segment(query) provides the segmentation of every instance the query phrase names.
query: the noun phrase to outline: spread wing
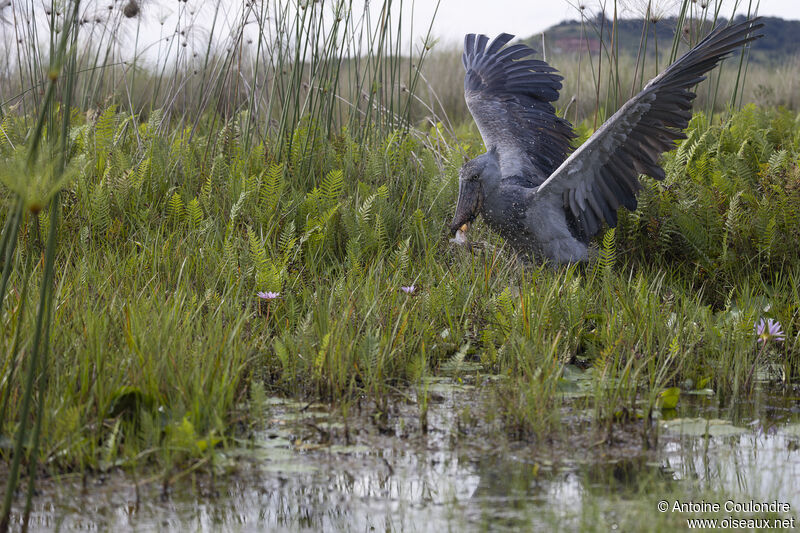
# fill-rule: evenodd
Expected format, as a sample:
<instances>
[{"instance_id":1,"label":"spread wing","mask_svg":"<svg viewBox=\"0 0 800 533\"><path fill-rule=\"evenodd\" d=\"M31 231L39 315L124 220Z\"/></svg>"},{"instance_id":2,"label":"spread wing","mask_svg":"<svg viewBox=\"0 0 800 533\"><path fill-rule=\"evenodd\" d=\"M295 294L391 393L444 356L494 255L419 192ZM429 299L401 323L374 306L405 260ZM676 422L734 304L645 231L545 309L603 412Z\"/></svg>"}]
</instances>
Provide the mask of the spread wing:
<instances>
[{"instance_id":1,"label":"spread wing","mask_svg":"<svg viewBox=\"0 0 800 533\"><path fill-rule=\"evenodd\" d=\"M562 201L567 214L575 219L579 238L588 239L599 231L604 220L613 228L617 223L617 208L624 206L631 211L637 208L636 192L642 187L638 180L638 174L646 174L658 180L664 179L664 172L657 162L661 154L674 148L674 140L686 138L683 132L691 117L691 104L696 95L689 89L706 78L705 74L737 48L761 36L752 33L764 25L755 19L715 30L655 78L637 95L625 104L559 167L537 190L537 195L553 195L555 201Z\"/></svg>"},{"instance_id":2,"label":"spread wing","mask_svg":"<svg viewBox=\"0 0 800 533\"><path fill-rule=\"evenodd\" d=\"M570 149L570 141L575 135L569 122L556 116L552 102L558 99L562 79L553 68L543 61L528 58L535 52L530 47L520 44L504 47L514 36L505 33L498 36L487 46L489 39L484 35L467 34L462 59L466 72L464 84L466 103L478 127L487 149L497 148L502 176L522 175L529 176L539 185L564 161Z\"/></svg>"}]
</instances>

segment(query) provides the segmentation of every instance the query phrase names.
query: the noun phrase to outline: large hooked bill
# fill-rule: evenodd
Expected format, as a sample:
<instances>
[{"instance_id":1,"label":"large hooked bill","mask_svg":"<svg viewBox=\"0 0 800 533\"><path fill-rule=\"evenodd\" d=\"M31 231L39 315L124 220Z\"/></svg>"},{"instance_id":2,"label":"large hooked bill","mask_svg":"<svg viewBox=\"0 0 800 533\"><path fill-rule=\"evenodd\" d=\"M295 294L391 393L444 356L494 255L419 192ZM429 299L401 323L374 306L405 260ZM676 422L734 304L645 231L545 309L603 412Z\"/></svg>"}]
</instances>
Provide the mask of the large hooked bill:
<instances>
[{"instance_id":1,"label":"large hooked bill","mask_svg":"<svg viewBox=\"0 0 800 533\"><path fill-rule=\"evenodd\" d=\"M466 233L469 228L469 223L465 223L457 230L454 237L448 240L449 242L457 244L465 245L469 242L467 238Z\"/></svg>"},{"instance_id":2,"label":"large hooked bill","mask_svg":"<svg viewBox=\"0 0 800 533\"><path fill-rule=\"evenodd\" d=\"M460 180L459 187L459 194L455 214L449 229L453 233L454 237L451 241L459 244L467 244L466 233L470 224L477 216L481 208L483 197L480 184L472 180Z\"/></svg>"}]
</instances>

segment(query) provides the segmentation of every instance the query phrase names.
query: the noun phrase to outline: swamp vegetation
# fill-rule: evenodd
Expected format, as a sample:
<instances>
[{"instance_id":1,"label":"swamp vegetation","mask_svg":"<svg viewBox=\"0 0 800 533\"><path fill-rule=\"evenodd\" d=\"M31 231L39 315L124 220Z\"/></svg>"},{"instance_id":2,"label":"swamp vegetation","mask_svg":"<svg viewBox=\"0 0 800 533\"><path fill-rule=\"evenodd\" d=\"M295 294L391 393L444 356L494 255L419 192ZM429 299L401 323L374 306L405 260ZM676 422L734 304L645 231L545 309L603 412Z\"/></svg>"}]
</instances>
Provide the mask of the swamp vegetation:
<instances>
[{"instance_id":1,"label":"swamp vegetation","mask_svg":"<svg viewBox=\"0 0 800 533\"><path fill-rule=\"evenodd\" d=\"M363 510L337 515L341 502L302 518L320 497L306 477L332 467L326 480L347 494L375 495L371 484L396 483L394 501L415 500L417 488L404 492L402 476L419 468L417 450L396 451L388 459L373 452L422 439L441 453L422 462L443 485L435 502L456 502L477 483L469 466L478 464L495 495L505 471L516 493L504 495L521 516L431 516L412 505L379 524L404 530L420 523L518 527L521 523L605 529L614 519L631 529L669 494L725 499L726 482L694 488L664 483L664 442L670 442L668 418L710 417L743 442L736 452L746 455L760 444L736 430L751 423L772 432L774 450L797 450L797 404L800 355L800 116L797 109L705 99L677 148L662 159L666 181L645 180L636 212L620 211L619 224L597 240L597 262L557 268L520 259L480 223L470 233L474 248L452 246L447 230L458 190L458 167L485 149L473 123L443 109L424 61L442 61L426 46L401 48L399 9L386 2L376 21L343 3L249 2L228 42L197 56L178 34L153 66L120 61L120 33L93 25L94 45L85 48L85 5L68 1L59 12L28 5L30 16L50 17L50 43L19 30L28 44L0 75L0 266L0 470L4 481L3 526L28 524L32 508L41 528L58 527L61 519L41 518L48 501L69 501L69 491L109 477L116 487L134 487L136 505L173 494L218 494L218 478L243 473L223 500L240 519L248 506L279 509L262 521L285 528L371 526ZM632 490L653 500L600 500L588 496L622 482L626 469L648 474ZM588 486L580 513L566 517L552 503L579 492L557 466L566 463ZM665 452L672 467L692 479L691 444ZM606 107L577 116L581 143ZM721 0L701 14L686 0L680 20L711 19ZM172 522L208 529L218 518L193 516ZM358 460L366 481L358 485L344 466ZM132 2L106 23L124 29ZM266 488L247 493L251 464ZM262 38L245 50L252 16ZM95 522L110 527L122 519L111 510ZM757 329L762 318L780 323L781 332ZM606 57L598 68L613 80L615 62ZM652 523L653 529L675 527L674 514ZM549 495L530 496L532 485L551 487ZM191 1L176 16L188 27ZM67 511L66 527L82 525ZM800 470L796 452L786 468Z\"/></svg>"}]
</instances>

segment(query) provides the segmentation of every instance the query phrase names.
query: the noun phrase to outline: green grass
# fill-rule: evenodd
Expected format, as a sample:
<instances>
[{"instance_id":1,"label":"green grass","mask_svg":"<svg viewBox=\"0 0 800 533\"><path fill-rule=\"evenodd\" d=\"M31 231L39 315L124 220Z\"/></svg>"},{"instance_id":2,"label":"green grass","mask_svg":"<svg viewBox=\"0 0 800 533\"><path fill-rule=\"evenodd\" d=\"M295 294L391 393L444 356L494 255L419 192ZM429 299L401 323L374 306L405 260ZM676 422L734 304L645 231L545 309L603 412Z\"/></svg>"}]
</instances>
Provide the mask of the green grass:
<instances>
[{"instance_id":1,"label":"green grass","mask_svg":"<svg viewBox=\"0 0 800 533\"><path fill-rule=\"evenodd\" d=\"M598 428L654 406L658 391L688 381L732 395L746 394L743 384L757 353L753 325L762 315L779 319L789 337L769 355L791 378L798 374L798 237L800 125L792 114L750 107L720 125L708 126L700 115L690 127L688 140L664 160L669 176L664 183L648 182L639 211L622 215L618 229L601 240L601 260L585 267L524 266L507 250L474 254L448 244L445 227L455 201L457 153L444 160L415 138L391 135L381 143L361 150L345 132L320 145L306 166L291 156L279 164L269 159L270 145L243 149L232 123L219 135L197 135L189 146L180 131L161 134L148 122L134 132L126 115L106 111L93 123L81 118L73 127L73 159L82 163L64 190L55 277L52 355L41 455L52 465L98 468L106 464L139 465L143 459L169 465L181 458L204 456L208 443L234 436L236 422L250 422L243 407L255 382L269 391L345 404L362 394L384 402L393 389L416 384L425 376L458 369L460 360L480 362L479 373L506 375L497 397L510 431L543 435L556 425L570 380L561 374L568 362L592 366L595 378L589 396ZM47 219L25 217L5 305L3 351L8 354L19 325L31 322L36 307L20 305L33 297L41 272L38 244L46 238ZM9 380L8 431L18 422L19 381ZM23 130L7 119L5 132L21 145ZM220 149L212 164L204 166L202 154L220 140ZM478 236L501 248L503 242L478 226ZM19 333L24 358L32 333L25 327ZM25 262L34 264L26 295L23 291ZM280 291L278 300L258 300L256 292ZM6 190L3 202L9 207L14 199ZM399 289L414 284L412 295Z\"/></svg>"}]
</instances>

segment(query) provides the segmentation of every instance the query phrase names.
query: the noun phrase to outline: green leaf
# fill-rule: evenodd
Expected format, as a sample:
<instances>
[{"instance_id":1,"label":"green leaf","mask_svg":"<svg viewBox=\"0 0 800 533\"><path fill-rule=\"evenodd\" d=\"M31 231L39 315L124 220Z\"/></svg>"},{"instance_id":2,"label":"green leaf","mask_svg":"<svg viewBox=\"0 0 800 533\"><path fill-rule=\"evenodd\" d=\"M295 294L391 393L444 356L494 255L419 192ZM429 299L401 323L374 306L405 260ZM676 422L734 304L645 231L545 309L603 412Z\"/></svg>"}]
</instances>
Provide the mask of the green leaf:
<instances>
[{"instance_id":1,"label":"green leaf","mask_svg":"<svg viewBox=\"0 0 800 533\"><path fill-rule=\"evenodd\" d=\"M749 432L744 428L734 426L728 421L717 419L689 418L680 418L664 422L663 429L686 436L702 437L706 436L713 437L724 437L740 435Z\"/></svg>"},{"instance_id":2,"label":"green leaf","mask_svg":"<svg viewBox=\"0 0 800 533\"><path fill-rule=\"evenodd\" d=\"M678 403L681 391L679 387L671 387L662 391L658 396L656 406L662 409L675 409Z\"/></svg>"}]
</instances>

